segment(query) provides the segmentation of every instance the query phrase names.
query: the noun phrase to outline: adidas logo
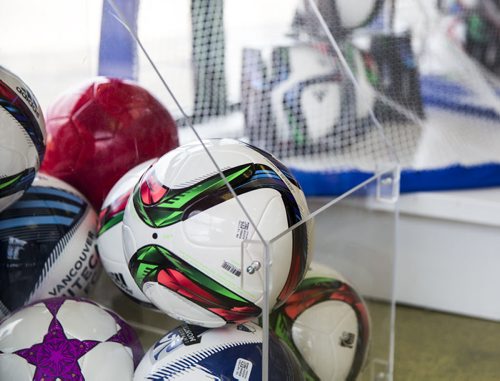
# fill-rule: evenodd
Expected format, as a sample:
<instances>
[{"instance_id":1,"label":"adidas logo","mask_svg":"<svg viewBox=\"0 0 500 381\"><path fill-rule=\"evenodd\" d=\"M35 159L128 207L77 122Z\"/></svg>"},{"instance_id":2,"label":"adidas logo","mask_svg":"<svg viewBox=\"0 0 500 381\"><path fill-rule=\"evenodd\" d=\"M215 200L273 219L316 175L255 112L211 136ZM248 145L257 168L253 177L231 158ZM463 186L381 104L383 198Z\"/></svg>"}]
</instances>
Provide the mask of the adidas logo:
<instances>
[{"instance_id":1,"label":"adidas logo","mask_svg":"<svg viewBox=\"0 0 500 381\"><path fill-rule=\"evenodd\" d=\"M22 87L17 86L16 89L30 106L32 110L38 118L39 117L40 117L38 109L38 105L35 99L31 94L29 91Z\"/></svg>"}]
</instances>

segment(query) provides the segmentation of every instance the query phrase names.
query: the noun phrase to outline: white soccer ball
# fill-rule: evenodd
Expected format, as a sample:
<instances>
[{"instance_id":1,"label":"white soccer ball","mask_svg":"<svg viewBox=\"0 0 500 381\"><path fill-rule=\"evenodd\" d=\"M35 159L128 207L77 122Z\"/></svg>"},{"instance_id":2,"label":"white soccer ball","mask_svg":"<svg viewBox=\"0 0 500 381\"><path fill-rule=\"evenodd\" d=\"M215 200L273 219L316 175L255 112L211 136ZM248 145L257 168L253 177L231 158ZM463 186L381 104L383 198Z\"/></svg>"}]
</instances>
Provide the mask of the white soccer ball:
<instances>
[{"instance_id":1,"label":"white soccer ball","mask_svg":"<svg viewBox=\"0 0 500 381\"><path fill-rule=\"evenodd\" d=\"M123 249L122 236L123 215L127 201L134 187L144 172L156 159L152 159L138 165L127 172L112 188L104 200L99 216L97 245L101 261L105 270L117 287L136 301L150 305L151 304L149 300L140 289L135 282L130 273Z\"/></svg>"},{"instance_id":2,"label":"white soccer ball","mask_svg":"<svg viewBox=\"0 0 500 381\"><path fill-rule=\"evenodd\" d=\"M22 306L40 299L58 296L83 296L88 294L97 280L100 270L100 262L95 249L96 229L96 214L84 196L65 182L40 173L35 179L32 186L24 193L20 199L0 214L0 289L0 317Z\"/></svg>"},{"instance_id":3,"label":"white soccer ball","mask_svg":"<svg viewBox=\"0 0 500 381\"><path fill-rule=\"evenodd\" d=\"M334 21L340 22L341 27L347 29L354 29L365 25L370 22L381 8L383 4L383 0L366 0L354 3L349 0L316 0L320 7L324 4L328 4L338 19Z\"/></svg>"},{"instance_id":4,"label":"white soccer ball","mask_svg":"<svg viewBox=\"0 0 500 381\"><path fill-rule=\"evenodd\" d=\"M248 214L244 212L223 181L200 143L193 143L178 148L161 157L141 178L127 204L123 222L124 247L130 270L136 282L154 305L174 318L193 324L209 327L218 327L230 322L246 321L261 315L264 298L264 246L258 241L260 237L248 217L254 222L265 240L270 240L308 216L306 200L297 182L283 165L270 155L249 145L230 139L205 140L206 146L231 184ZM283 302L293 291L302 278L310 260L311 232L310 223L304 223L271 244L269 276L270 280L269 301L270 307ZM242 247L242 243L249 240L254 242Z\"/></svg>"},{"instance_id":5,"label":"white soccer ball","mask_svg":"<svg viewBox=\"0 0 500 381\"><path fill-rule=\"evenodd\" d=\"M114 313L90 301L60 297L47 299L19 310L2 321L0 325L0 379L16 381L41 380L74 380L85 381L132 380L134 369L142 357L143 351L137 336L130 326Z\"/></svg>"},{"instance_id":6,"label":"white soccer ball","mask_svg":"<svg viewBox=\"0 0 500 381\"><path fill-rule=\"evenodd\" d=\"M336 381L355 380L365 365L370 341L370 320L367 307L363 300L339 272L324 266L313 263L304 280L284 305L271 315L271 325L275 333L286 342L299 359L306 379L317 379L323 381Z\"/></svg>"},{"instance_id":7,"label":"white soccer ball","mask_svg":"<svg viewBox=\"0 0 500 381\"><path fill-rule=\"evenodd\" d=\"M274 150L281 150L287 153L293 152L298 154L318 152L346 147L352 144L371 127L372 122L370 112L375 104L375 93L367 75L365 63L360 51L354 48L350 50L350 65L357 82L357 87L352 82L337 56L332 52L325 52L328 48L316 46L308 43L292 43L273 47L270 54L266 49L245 49L242 76L242 106L245 117L246 133L252 143Z\"/></svg>"},{"instance_id":8,"label":"white soccer ball","mask_svg":"<svg viewBox=\"0 0 500 381\"><path fill-rule=\"evenodd\" d=\"M0 212L19 199L32 182L39 167L45 151L45 142L46 136L44 119L38 102L29 87L17 76L0 65Z\"/></svg>"},{"instance_id":9,"label":"white soccer ball","mask_svg":"<svg viewBox=\"0 0 500 381\"><path fill-rule=\"evenodd\" d=\"M314 0L319 12L324 20L329 30L335 39L340 40L345 39L348 33L356 29L366 26L376 18L381 12L384 4L384 0L366 0L359 2L354 2L347 0ZM316 38L327 39L327 34L320 23L320 21L313 10L309 0L305 0L298 4L297 12L295 22L298 24L293 26L303 29L306 33L311 34Z\"/></svg>"},{"instance_id":10,"label":"white soccer ball","mask_svg":"<svg viewBox=\"0 0 500 381\"><path fill-rule=\"evenodd\" d=\"M165 380L189 381L212 380L225 380L258 381L262 379L262 329L254 323L245 323L238 325L228 325L221 328L211 329L195 326L182 325L172 330L154 344L146 353L135 372L134 381L153 380L161 381ZM269 362L270 366L269 381L297 381L302 380L301 370L296 358L274 335L270 335L269 347L270 353Z\"/></svg>"}]
</instances>

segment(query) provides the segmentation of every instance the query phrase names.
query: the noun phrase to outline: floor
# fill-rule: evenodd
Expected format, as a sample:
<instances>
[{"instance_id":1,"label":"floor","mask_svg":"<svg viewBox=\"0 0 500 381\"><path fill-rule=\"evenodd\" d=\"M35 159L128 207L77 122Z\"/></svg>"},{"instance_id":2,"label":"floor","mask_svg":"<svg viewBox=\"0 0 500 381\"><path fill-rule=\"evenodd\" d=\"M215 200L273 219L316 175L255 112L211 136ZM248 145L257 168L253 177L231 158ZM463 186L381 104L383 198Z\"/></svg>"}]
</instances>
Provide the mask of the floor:
<instances>
[{"instance_id":1,"label":"floor","mask_svg":"<svg viewBox=\"0 0 500 381\"><path fill-rule=\"evenodd\" d=\"M500 381L500 323L470 318L400 305L396 312L395 357L394 381ZM102 276L96 289L101 291L92 297L112 308L135 327L146 349L166 331L178 323L164 315L139 306L118 292L107 277ZM387 326L388 318L387 307L378 303L369 303L373 325ZM386 353L386 332L377 331L373 332L374 347L371 354ZM362 380L378 381L368 369Z\"/></svg>"},{"instance_id":2,"label":"floor","mask_svg":"<svg viewBox=\"0 0 500 381\"><path fill-rule=\"evenodd\" d=\"M395 359L394 380L415 381L500 381L500 323L487 321L403 306L398 306L396 314Z\"/></svg>"}]
</instances>

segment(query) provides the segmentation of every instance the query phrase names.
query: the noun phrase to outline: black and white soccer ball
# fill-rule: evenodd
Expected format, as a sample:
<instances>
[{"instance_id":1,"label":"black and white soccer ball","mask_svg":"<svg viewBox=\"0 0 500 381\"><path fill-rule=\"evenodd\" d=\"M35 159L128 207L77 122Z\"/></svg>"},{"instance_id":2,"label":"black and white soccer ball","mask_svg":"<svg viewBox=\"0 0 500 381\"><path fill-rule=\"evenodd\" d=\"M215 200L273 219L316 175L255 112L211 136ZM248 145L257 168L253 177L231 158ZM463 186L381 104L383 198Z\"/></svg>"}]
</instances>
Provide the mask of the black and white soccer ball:
<instances>
[{"instance_id":1,"label":"black and white soccer ball","mask_svg":"<svg viewBox=\"0 0 500 381\"><path fill-rule=\"evenodd\" d=\"M334 52L326 45L296 42L265 49L244 48L243 57L241 97L245 124L245 132L251 143L283 156L337 150L350 146L372 126L371 111L375 103L375 92L368 76L366 59L366 55L356 48L349 46L349 64L357 82L356 87Z\"/></svg>"},{"instance_id":2,"label":"black and white soccer ball","mask_svg":"<svg viewBox=\"0 0 500 381\"><path fill-rule=\"evenodd\" d=\"M24 193L20 199L0 214L0 317L26 304L45 298L59 296L83 296L88 294L97 280L101 264L95 249L96 231L96 214L86 199L75 189L62 181L52 177L40 174L35 179L32 186Z\"/></svg>"},{"instance_id":3,"label":"black and white soccer ball","mask_svg":"<svg viewBox=\"0 0 500 381\"><path fill-rule=\"evenodd\" d=\"M298 183L285 166L268 153L244 143L230 139L212 139L203 142L222 170L239 199L235 199L199 142L185 145L165 154L145 172L129 199L123 219L123 236L125 252L133 278L154 305L174 318L193 324L217 328L227 323L247 321L260 316L264 305L264 280L265 250L258 233L266 240L270 240L306 218L309 214L305 197ZM311 222L305 222L272 243L270 253L271 264L269 268L270 286L268 299L270 308L285 301L303 277L311 258ZM239 200L249 215L240 207Z\"/></svg>"},{"instance_id":4,"label":"black and white soccer ball","mask_svg":"<svg viewBox=\"0 0 500 381\"><path fill-rule=\"evenodd\" d=\"M0 65L0 212L19 199L32 182L43 158L45 151L45 142L46 136L44 118L39 104L33 93L25 83L16 75Z\"/></svg>"},{"instance_id":5,"label":"black and white soccer ball","mask_svg":"<svg viewBox=\"0 0 500 381\"><path fill-rule=\"evenodd\" d=\"M134 381L153 380L162 381L173 380L180 381L225 380L258 381L262 379L262 348L263 332L261 328L252 322L238 325L229 325L220 328L210 329L196 326L182 325L172 330L154 344L146 353L135 372ZM303 381L301 370L298 361L290 350L272 333L269 337L269 381Z\"/></svg>"}]
</instances>

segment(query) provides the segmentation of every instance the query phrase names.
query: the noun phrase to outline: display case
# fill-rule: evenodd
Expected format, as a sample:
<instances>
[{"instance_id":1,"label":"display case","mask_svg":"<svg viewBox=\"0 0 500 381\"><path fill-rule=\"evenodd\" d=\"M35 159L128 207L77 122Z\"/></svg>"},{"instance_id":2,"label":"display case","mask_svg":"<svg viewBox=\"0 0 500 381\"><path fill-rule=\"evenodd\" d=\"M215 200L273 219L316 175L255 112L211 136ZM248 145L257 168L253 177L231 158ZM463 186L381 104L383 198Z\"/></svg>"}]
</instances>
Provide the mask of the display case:
<instances>
[{"instance_id":1,"label":"display case","mask_svg":"<svg viewBox=\"0 0 500 381\"><path fill-rule=\"evenodd\" d=\"M196 204L201 192L178 208L184 215L175 221L180 230L163 230L169 217L159 212L158 223L147 211L124 222L124 246L131 247L123 262L139 261L137 254L143 247L161 247L175 254L167 260L170 271L181 273L204 292L183 289L178 308L199 311L188 322L204 321L198 306L209 310L226 324L249 320L262 327L261 360L249 364L244 355L227 354L234 380L274 380L280 367L293 379L392 380L394 361L395 288L396 244L401 153L392 146L392 136L407 134L409 120L402 107L418 112L419 103L409 96L397 105L382 82L382 61L365 44L377 45L374 30L387 21L390 9L377 0L355 15L332 14L322 2L289 0L244 2L232 0L64 1L22 1L1 3L5 37L0 42L1 65L13 70L29 85L47 116L56 115L59 95L100 75L137 83L165 106L175 121L180 146L190 147L168 163L177 165L173 174L165 170L163 180L157 176L163 157L143 173L139 184L148 184L150 195L143 196L141 185L135 187L136 204L129 200L125 216L132 215L142 201L144 210L160 203L172 205L185 195L180 191L177 199L167 199L169 190L192 192L203 183L207 205ZM118 312L137 332L146 350L181 322L156 309L139 304L120 291L104 270L87 297ZM156 113L128 143L119 142L114 133L95 135L92 153L84 150L85 130L79 129L76 139L63 147L73 162L64 172L76 181L83 179L78 171L81 161L92 162L104 151L102 167L120 157L119 144L138 152L162 139L153 126ZM288 345L287 356L303 358L299 366L273 360L277 340ZM187 373L192 368L217 380L219 370L206 368L199 353L188 359ZM45 167L49 173L62 162L47 148ZM104 195L91 199L99 214ZM167 360L155 378L172 370ZM140 219L146 225L147 237L136 228ZM228 298L218 304L211 299L215 295ZM162 187L153 188L152 172ZM98 109L88 117L104 118ZM196 308L187 305L184 299L195 300ZM211 315L211 328L221 324ZM46 146L59 144L49 136ZM169 309L170 298L159 309ZM98 173L102 166L97 162L93 168ZM68 99L82 95L75 90ZM362 43L353 45L354 36Z\"/></svg>"},{"instance_id":2,"label":"display case","mask_svg":"<svg viewBox=\"0 0 500 381\"><path fill-rule=\"evenodd\" d=\"M302 223L314 222L313 261L320 274L331 274L332 268L340 272L363 298L369 314L370 339L367 359L362 371L357 380L390 380L392 376L394 349L395 302L394 289L394 270L396 255L397 210L394 202L398 191L398 172L396 168L382 171L345 194L335 198L309 198L308 202L311 213ZM108 276L102 276L92 294L96 301L111 307L129 322L138 331L145 348L149 347L169 330L181 323L158 311L139 306L121 293L112 283ZM241 243L242 260L238 267L244 269L253 264L246 259L248 251L260 252L263 264L267 257L268 266L261 268L262 293L265 289L266 274L264 270L272 271L273 249L278 242L291 234L295 226L263 242L258 240L246 240ZM320 352L327 351L317 337L310 345L323 346ZM242 272L242 284L250 274ZM263 327L271 322L262 317ZM326 265L330 268L322 273L322 265ZM330 360L335 361L335 355L332 350ZM266 307L262 315L266 316Z\"/></svg>"}]
</instances>

